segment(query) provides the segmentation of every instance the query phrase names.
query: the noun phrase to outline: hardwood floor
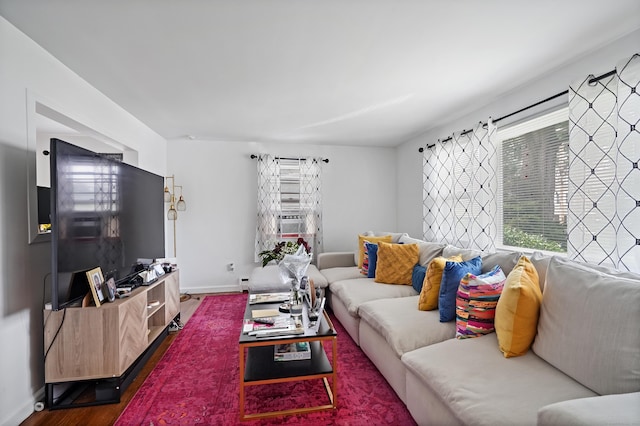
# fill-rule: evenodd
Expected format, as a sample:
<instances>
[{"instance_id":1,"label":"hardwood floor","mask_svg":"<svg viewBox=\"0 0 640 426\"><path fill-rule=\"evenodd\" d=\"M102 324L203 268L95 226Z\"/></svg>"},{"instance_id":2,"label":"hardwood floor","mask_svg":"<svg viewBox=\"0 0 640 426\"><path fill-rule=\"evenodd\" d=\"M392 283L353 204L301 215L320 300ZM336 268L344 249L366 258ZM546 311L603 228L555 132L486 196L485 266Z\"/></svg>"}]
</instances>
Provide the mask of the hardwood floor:
<instances>
[{"instance_id":1,"label":"hardwood floor","mask_svg":"<svg viewBox=\"0 0 640 426\"><path fill-rule=\"evenodd\" d=\"M94 426L111 425L116 421L120 414L126 407L146 378L169 347L180 331L172 333L164 340L121 397L121 402L117 404L110 404L88 407L53 410L46 409L40 412L35 412L20 424L22 426L56 426L81 425L90 425ZM198 307L205 294L186 296L181 297L181 320L184 325Z\"/></svg>"}]
</instances>

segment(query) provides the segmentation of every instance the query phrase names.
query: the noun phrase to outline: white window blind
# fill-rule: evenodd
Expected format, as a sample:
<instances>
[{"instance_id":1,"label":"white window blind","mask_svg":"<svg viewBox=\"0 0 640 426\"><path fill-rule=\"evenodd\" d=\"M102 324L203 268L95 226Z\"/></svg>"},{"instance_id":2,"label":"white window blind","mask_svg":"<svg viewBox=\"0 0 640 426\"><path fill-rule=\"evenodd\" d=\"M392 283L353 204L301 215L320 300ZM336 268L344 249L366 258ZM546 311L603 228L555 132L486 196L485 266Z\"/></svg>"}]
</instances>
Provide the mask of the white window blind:
<instances>
[{"instance_id":1,"label":"white window blind","mask_svg":"<svg viewBox=\"0 0 640 426\"><path fill-rule=\"evenodd\" d=\"M500 141L500 194L499 201L502 214L501 231L503 245L517 248L559 252L566 252L568 175L569 155L568 137L569 133L568 118L568 110L565 108L556 112L498 131Z\"/></svg>"}]
</instances>

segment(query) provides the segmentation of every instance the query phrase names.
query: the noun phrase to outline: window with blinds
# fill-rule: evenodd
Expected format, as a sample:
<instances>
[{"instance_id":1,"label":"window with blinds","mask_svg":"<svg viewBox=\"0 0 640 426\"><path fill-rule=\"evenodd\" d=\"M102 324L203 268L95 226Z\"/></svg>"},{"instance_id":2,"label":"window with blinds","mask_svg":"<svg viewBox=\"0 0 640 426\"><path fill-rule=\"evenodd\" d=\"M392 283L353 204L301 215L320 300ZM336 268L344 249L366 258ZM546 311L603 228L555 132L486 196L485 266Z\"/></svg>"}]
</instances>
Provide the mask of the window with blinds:
<instances>
[{"instance_id":1,"label":"window with blinds","mask_svg":"<svg viewBox=\"0 0 640 426\"><path fill-rule=\"evenodd\" d=\"M301 203L301 186L300 165L298 160L280 159L280 197L281 213L279 219L280 229L277 230L282 236L282 238L290 238L294 239L305 234L304 214L303 213L304 207Z\"/></svg>"},{"instance_id":2,"label":"window with blinds","mask_svg":"<svg viewBox=\"0 0 640 426\"><path fill-rule=\"evenodd\" d=\"M522 249L561 252L567 252L567 201L568 185L569 139L568 111L566 108L499 131L498 136L500 144L499 208L502 212L501 231L503 245Z\"/></svg>"}]
</instances>

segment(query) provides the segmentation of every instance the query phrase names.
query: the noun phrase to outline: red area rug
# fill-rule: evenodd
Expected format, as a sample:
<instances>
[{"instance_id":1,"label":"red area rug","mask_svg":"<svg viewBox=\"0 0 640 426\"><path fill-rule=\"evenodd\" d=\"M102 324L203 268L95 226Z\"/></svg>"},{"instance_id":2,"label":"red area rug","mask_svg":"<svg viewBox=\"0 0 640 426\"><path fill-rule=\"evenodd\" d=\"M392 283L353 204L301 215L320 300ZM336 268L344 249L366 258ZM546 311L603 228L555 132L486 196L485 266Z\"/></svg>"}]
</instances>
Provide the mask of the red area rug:
<instances>
[{"instance_id":1,"label":"red area rug","mask_svg":"<svg viewBox=\"0 0 640 426\"><path fill-rule=\"evenodd\" d=\"M332 318L338 333L338 409L329 411L278 417L261 420L239 422L239 379L238 340L247 294L207 296L182 330L116 422L117 426L178 424L183 425L233 425L237 424L250 425L300 424L311 425L415 425L406 408L374 366L354 343L339 323ZM246 387L246 413L280 410L303 405L310 401L328 401L321 380Z\"/></svg>"}]
</instances>

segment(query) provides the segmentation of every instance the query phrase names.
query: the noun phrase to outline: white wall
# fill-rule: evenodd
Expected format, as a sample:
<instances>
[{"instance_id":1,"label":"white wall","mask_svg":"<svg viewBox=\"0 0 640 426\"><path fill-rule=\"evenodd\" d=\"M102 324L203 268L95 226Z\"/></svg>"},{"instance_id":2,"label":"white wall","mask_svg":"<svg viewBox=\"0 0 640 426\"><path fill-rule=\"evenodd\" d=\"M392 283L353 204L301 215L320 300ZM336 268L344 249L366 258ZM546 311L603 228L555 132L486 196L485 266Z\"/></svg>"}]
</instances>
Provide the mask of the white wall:
<instances>
[{"instance_id":1,"label":"white wall","mask_svg":"<svg viewBox=\"0 0 640 426\"><path fill-rule=\"evenodd\" d=\"M497 118L506 115L568 89L571 82L577 79L581 79L590 74L597 76L614 69L618 61L640 52L640 29L613 43L580 58L524 86L493 99L489 99L485 105L479 105L477 110L465 116L435 128L399 146L397 152L398 186L397 190L398 204L398 228L416 236L422 235L423 214L422 210L423 196L422 153L418 153L418 148L435 143L439 139L445 138L453 132L471 128L480 121L486 122L489 117ZM508 120L501 121L497 125L503 125L520 120L528 114L536 113L568 101L567 97L563 97Z\"/></svg>"},{"instance_id":2,"label":"white wall","mask_svg":"<svg viewBox=\"0 0 640 426\"><path fill-rule=\"evenodd\" d=\"M34 135L34 124L27 118L34 106L32 101L41 102L51 108L138 152L139 166L163 175L166 167L166 141L76 75L0 16L0 201L0 316L0 340L3 346L0 355L0 424L18 424L31 414L36 397L41 397L44 383L43 352L43 291L50 282L47 278L50 267L50 247L49 243L29 244L27 191L28 183L35 185L34 176L28 176L27 162L32 162L30 169L35 172L35 144L29 145L29 135Z\"/></svg>"},{"instance_id":3,"label":"white wall","mask_svg":"<svg viewBox=\"0 0 640 426\"><path fill-rule=\"evenodd\" d=\"M248 277L255 265L253 256L256 220L256 161L250 158L251 154L271 154L279 156L317 156L330 159L328 164L322 163L324 247L325 251L355 250L357 246L357 233L369 230L383 230L394 231L396 227L396 192L395 149L284 144L268 144L236 142L195 141L181 140L168 141L168 174L175 174L176 184L183 186L187 210L179 213L177 223L177 255L181 272L181 291L191 293L204 292L236 291L240 277ZM237 265L234 272L227 271L226 265L232 261Z\"/></svg>"}]
</instances>

